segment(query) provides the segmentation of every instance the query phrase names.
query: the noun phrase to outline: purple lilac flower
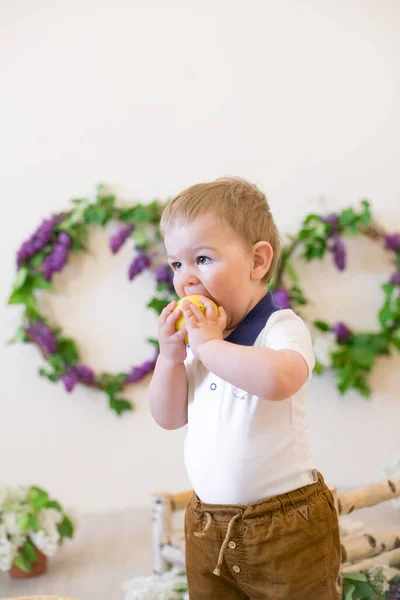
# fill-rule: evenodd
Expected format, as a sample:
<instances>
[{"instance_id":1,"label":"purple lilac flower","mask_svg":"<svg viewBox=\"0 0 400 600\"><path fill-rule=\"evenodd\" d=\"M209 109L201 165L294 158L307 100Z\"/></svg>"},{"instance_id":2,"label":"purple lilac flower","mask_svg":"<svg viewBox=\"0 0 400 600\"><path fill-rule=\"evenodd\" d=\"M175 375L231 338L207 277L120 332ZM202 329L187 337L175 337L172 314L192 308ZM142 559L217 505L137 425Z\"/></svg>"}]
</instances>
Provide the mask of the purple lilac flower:
<instances>
[{"instance_id":1,"label":"purple lilac flower","mask_svg":"<svg viewBox=\"0 0 400 600\"><path fill-rule=\"evenodd\" d=\"M27 333L30 338L41 347L43 351L47 354L52 354L56 352L57 346L57 341L51 329L40 320L36 320L31 326L27 328Z\"/></svg>"},{"instance_id":2,"label":"purple lilac flower","mask_svg":"<svg viewBox=\"0 0 400 600\"><path fill-rule=\"evenodd\" d=\"M396 233L394 234L390 234L386 235L385 240L385 247L398 253L400 252L400 233Z\"/></svg>"},{"instance_id":3,"label":"purple lilac flower","mask_svg":"<svg viewBox=\"0 0 400 600\"><path fill-rule=\"evenodd\" d=\"M121 228L110 238L110 249L114 254L118 252L123 245L130 236L134 229L134 225L128 225Z\"/></svg>"},{"instance_id":4,"label":"purple lilac flower","mask_svg":"<svg viewBox=\"0 0 400 600\"><path fill-rule=\"evenodd\" d=\"M395 585L391 585L389 592L388 600L400 600L400 585L398 584L393 584Z\"/></svg>"},{"instance_id":5,"label":"purple lilac flower","mask_svg":"<svg viewBox=\"0 0 400 600\"><path fill-rule=\"evenodd\" d=\"M57 241L53 248L53 252L46 257L43 264L43 273L44 277L47 281L51 281L54 273L61 271L66 262L71 245L71 239L69 235L63 232L61 232L58 237Z\"/></svg>"},{"instance_id":6,"label":"purple lilac flower","mask_svg":"<svg viewBox=\"0 0 400 600\"><path fill-rule=\"evenodd\" d=\"M142 252L140 252L135 258L131 264L129 268L128 276L131 281L138 275L144 271L144 270L150 266L151 260L150 256Z\"/></svg>"},{"instance_id":7,"label":"purple lilac flower","mask_svg":"<svg viewBox=\"0 0 400 600\"><path fill-rule=\"evenodd\" d=\"M162 284L167 283L170 291L174 291L173 280L173 273L171 269L168 264L164 264L155 270L155 274L156 280L158 284Z\"/></svg>"},{"instance_id":8,"label":"purple lilac flower","mask_svg":"<svg viewBox=\"0 0 400 600\"><path fill-rule=\"evenodd\" d=\"M321 217L321 221L324 223L331 224L331 228L330 235L335 235L338 233L339 229L339 217L336 213L332 213L332 214L325 217Z\"/></svg>"},{"instance_id":9,"label":"purple lilac flower","mask_svg":"<svg viewBox=\"0 0 400 600\"><path fill-rule=\"evenodd\" d=\"M78 377L74 370L72 368L68 373L62 376L61 379L62 382L66 391L71 392L74 388L75 386L78 382Z\"/></svg>"},{"instance_id":10,"label":"purple lilac flower","mask_svg":"<svg viewBox=\"0 0 400 600\"><path fill-rule=\"evenodd\" d=\"M291 306L289 293L286 289L282 288L279 288L273 292L273 298L275 302L278 306L283 309L287 309Z\"/></svg>"},{"instance_id":11,"label":"purple lilac flower","mask_svg":"<svg viewBox=\"0 0 400 600\"><path fill-rule=\"evenodd\" d=\"M347 326L342 322L338 322L332 327L332 331L336 334L337 341L342 343L347 341L351 335L351 332Z\"/></svg>"},{"instance_id":12,"label":"purple lilac flower","mask_svg":"<svg viewBox=\"0 0 400 600\"><path fill-rule=\"evenodd\" d=\"M390 283L394 285L400 285L400 270L396 270L392 275L390 279Z\"/></svg>"},{"instance_id":13,"label":"purple lilac flower","mask_svg":"<svg viewBox=\"0 0 400 600\"><path fill-rule=\"evenodd\" d=\"M157 358L153 358L155 359L145 361L143 364L137 367L133 367L130 374L125 378L126 383L136 383L140 381L148 374L154 370Z\"/></svg>"},{"instance_id":14,"label":"purple lilac flower","mask_svg":"<svg viewBox=\"0 0 400 600\"><path fill-rule=\"evenodd\" d=\"M346 266L346 249L344 244L342 240L339 236L335 235L333 239L333 243L330 248L333 255L335 265L338 270L343 271Z\"/></svg>"},{"instance_id":15,"label":"purple lilac flower","mask_svg":"<svg viewBox=\"0 0 400 600\"><path fill-rule=\"evenodd\" d=\"M93 370L89 367L83 364L78 364L74 366L74 371L77 376L78 380L83 383L89 385L93 385L95 381L95 376Z\"/></svg>"},{"instance_id":16,"label":"purple lilac flower","mask_svg":"<svg viewBox=\"0 0 400 600\"><path fill-rule=\"evenodd\" d=\"M22 262L28 260L43 249L50 241L54 231L55 226L60 223L61 217L57 216L44 220L34 234L29 237L21 246L17 253L17 267L20 268Z\"/></svg>"}]
</instances>

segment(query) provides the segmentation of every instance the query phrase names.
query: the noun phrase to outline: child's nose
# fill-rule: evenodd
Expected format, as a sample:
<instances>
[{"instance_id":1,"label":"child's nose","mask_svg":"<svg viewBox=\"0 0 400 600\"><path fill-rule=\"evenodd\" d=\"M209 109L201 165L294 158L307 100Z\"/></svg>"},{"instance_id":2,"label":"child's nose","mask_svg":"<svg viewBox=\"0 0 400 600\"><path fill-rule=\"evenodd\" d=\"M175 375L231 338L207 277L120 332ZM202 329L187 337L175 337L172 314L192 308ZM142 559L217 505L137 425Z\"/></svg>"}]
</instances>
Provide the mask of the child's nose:
<instances>
[{"instance_id":1,"label":"child's nose","mask_svg":"<svg viewBox=\"0 0 400 600\"><path fill-rule=\"evenodd\" d=\"M180 273L181 277L181 282L184 287L190 286L193 285L197 285L199 282L199 280L193 268L187 267Z\"/></svg>"}]
</instances>

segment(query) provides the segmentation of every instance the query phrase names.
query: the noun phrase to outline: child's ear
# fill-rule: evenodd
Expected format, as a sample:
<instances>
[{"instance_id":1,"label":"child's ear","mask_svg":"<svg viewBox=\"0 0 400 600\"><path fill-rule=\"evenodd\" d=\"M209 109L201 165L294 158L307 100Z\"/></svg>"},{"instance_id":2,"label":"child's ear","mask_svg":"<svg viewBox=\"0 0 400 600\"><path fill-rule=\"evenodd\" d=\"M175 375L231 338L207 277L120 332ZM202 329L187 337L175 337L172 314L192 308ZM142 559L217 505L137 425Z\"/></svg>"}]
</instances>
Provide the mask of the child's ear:
<instances>
[{"instance_id":1,"label":"child's ear","mask_svg":"<svg viewBox=\"0 0 400 600\"><path fill-rule=\"evenodd\" d=\"M265 241L261 241L253 245L252 250L253 266L251 274L251 279L255 281L260 281L268 271L272 261L273 257L273 250L271 244Z\"/></svg>"}]
</instances>

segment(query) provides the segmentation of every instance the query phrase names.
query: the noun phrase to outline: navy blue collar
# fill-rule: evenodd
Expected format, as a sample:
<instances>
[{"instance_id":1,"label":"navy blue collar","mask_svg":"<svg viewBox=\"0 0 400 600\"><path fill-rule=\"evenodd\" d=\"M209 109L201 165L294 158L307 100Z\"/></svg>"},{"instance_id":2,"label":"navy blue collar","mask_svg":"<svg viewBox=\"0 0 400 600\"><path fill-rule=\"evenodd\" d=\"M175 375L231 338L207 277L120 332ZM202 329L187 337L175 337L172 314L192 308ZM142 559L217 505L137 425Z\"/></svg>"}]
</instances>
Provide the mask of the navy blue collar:
<instances>
[{"instance_id":1,"label":"navy blue collar","mask_svg":"<svg viewBox=\"0 0 400 600\"><path fill-rule=\"evenodd\" d=\"M267 293L236 328L224 341L246 346L252 346L260 333L264 328L270 316L281 308L275 303L271 292L267 292Z\"/></svg>"}]
</instances>

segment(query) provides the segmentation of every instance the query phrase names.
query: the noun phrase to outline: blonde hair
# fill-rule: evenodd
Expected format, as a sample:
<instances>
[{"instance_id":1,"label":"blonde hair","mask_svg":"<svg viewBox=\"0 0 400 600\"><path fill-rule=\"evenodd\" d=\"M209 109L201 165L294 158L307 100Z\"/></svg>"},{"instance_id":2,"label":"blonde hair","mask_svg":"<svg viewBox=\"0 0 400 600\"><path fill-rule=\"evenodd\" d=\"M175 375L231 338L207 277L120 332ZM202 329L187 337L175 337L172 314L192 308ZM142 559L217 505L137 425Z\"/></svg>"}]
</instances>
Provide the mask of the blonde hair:
<instances>
[{"instance_id":1,"label":"blonde hair","mask_svg":"<svg viewBox=\"0 0 400 600\"><path fill-rule=\"evenodd\" d=\"M227 178L220 178L212 182L196 184L186 189L169 202L163 212L160 223L160 229L163 236L178 222L190 223L200 216L206 213L213 213L223 221L229 224L232 228L249 247L261 241L269 242L273 250L273 256L270 267L262 279L263 282L268 283L273 275L279 259L280 249L280 237L265 194L254 185L241 178L231 177Z\"/></svg>"}]
</instances>

